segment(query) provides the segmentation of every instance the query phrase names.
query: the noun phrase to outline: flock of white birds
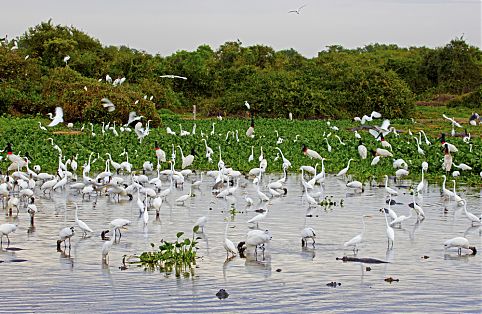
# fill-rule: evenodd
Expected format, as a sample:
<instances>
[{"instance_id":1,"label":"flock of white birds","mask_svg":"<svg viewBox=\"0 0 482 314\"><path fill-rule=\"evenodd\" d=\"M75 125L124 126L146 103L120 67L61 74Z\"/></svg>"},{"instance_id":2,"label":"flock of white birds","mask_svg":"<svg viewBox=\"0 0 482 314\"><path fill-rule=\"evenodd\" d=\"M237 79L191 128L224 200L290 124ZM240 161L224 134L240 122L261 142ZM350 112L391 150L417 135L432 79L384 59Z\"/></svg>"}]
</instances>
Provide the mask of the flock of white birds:
<instances>
[{"instance_id":1,"label":"flock of white birds","mask_svg":"<svg viewBox=\"0 0 482 314\"><path fill-rule=\"evenodd\" d=\"M173 190L179 186L189 187L189 192L171 201L181 206L193 196L192 190L202 186L212 186L214 197L224 199L229 203L245 186L240 188L239 183L243 175L240 171L226 167L219 146L219 157L216 170L208 171L196 181L188 182L187 178L194 172L189 168L194 160L195 154L184 155L181 146L177 147L181 155L181 171L174 169L176 161L176 147L172 146L171 158L166 158L166 152L156 143L155 152L158 168L148 161L143 164L143 170L136 173L129 162L128 153L124 152L126 158L124 162L116 163L108 153L105 165L105 171L91 177L90 168L94 152L83 165L80 178L76 177L79 170L77 156L63 163L62 150L51 138L52 147L59 152L59 162L57 174L41 172L41 167L37 164L31 170L28 158L15 154L11 143L6 146L7 157L11 164L8 168L9 174L1 176L0 191L1 198L4 207L10 215L25 210L30 214L32 224L38 211L35 200L40 193L44 196L67 191L85 198L106 196L118 201L122 198L131 200L135 199L144 224L149 224L149 211L154 211L158 216L164 202L171 197ZM398 214L390 207L391 199L398 195L399 191L389 186L387 174L384 187L388 200L388 208L384 210L388 248L392 250L395 240L395 234L393 228L399 226L414 215L419 221L426 218L423 208L417 200L422 198L427 184L423 174L428 168L428 163L424 162L420 182L413 191L413 203L409 204L410 211L408 216ZM244 192L244 198L247 206L252 206L257 198L258 203L269 203L271 199L287 194L285 184L291 163L277 147L283 162L283 178L262 185L262 181L268 162L262 150L259 158L259 167L253 168L247 175L255 186L256 196L251 197ZM301 167L301 182L304 192L303 198L310 208L320 206L320 200L323 195L323 186L326 176L324 164L325 159L317 152L303 145L303 152L307 159L318 159L321 163L321 172L309 165ZM236 246L227 236L229 222L226 226L223 246L228 256L243 253L247 250L257 256L258 247L264 249L264 245L272 239L269 231L258 229L259 224L269 215L269 210L267 208L247 221L255 229L248 232L245 240ZM384 120L381 125L375 127L369 131L379 142L381 147L376 149L372 165L376 164L381 158L392 157L391 146L384 138L391 133L397 135L397 131L391 126L389 120ZM121 230L132 223L128 219L118 218L108 222L109 230L102 232L102 237L105 241L99 249L103 259L107 263L109 253L117 237L121 238ZM70 246L71 238L80 232L83 236L94 231L78 217L77 203L75 205L75 226L66 226L58 232L57 248ZM453 190L446 189L446 179L445 175L442 190L442 197L454 200L456 204L464 207L464 213L472 225L481 224L482 215L479 217L467 211L467 202L456 193L455 180ZM130 125L135 123L134 130L141 142L149 133L149 120L144 127L141 121L144 117L132 112L128 118L128 123L122 126L120 131L131 131ZM455 237L443 243L446 248L456 247L459 251L466 249L475 254L477 249L470 245L468 239L461 237ZM441 143L445 153L443 166L448 173L452 166L452 153L458 149L443 138ZM1 242L10 245L12 234L17 230L17 224L3 223L0 227ZM343 244L356 254L364 236L366 216L362 216L363 231ZM302 245L306 246L310 240L315 245L316 231L309 226L301 231ZM393 165L397 169L396 176L401 177L407 174L407 163L402 159L395 159ZM64 123L62 109L57 107L48 128ZM350 181L345 186L359 193L364 193L364 185L358 181ZM177 134L167 126L167 133L171 136L184 136L195 135L195 126L191 132L183 130L180 125L181 132ZM373 119L382 118L379 113L373 111L370 115L354 119L362 124ZM423 155L421 144L432 145L423 132L424 142L420 132L417 142L419 153ZM206 158L211 161L215 152L204 139ZM202 233L208 222L207 217L200 217L196 224ZM338 172L335 176L347 179L351 158L346 167ZM104 108L109 111L115 110L115 105L105 97L102 102ZM367 148L360 142L358 150L361 159L367 158ZM254 137L255 131L253 118L245 135L250 138ZM160 171L159 165L166 162L170 164L170 169ZM466 170L471 167L460 163L457 167L461 170ZM248 159L254 160L254 149ZM454 119L450 119L454 127L458 124ZM336 126L330 124L330 129L337 130ZM110 232L110 238L106 237L106 232ZM92 136L96 136L92 127ZM246 102L248 110L251 106ZM125 175L119 176L119 171ZM358 131L354 136L359 137Z\"/></svg>"}]
</instances>

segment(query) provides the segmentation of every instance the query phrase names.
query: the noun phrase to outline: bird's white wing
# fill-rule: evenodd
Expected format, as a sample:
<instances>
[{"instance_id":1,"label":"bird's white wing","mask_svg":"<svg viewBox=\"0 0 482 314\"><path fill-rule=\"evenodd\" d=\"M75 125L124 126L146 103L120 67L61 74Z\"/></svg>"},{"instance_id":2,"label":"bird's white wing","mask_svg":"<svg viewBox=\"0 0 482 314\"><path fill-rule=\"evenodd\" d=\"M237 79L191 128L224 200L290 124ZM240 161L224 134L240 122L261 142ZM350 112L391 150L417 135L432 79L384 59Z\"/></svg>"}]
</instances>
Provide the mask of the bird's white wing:
<instances>
[{"instance_id":1,"label":"bird's white wing","mask_svg":"<svg viewBox=\"0 0 482 314\"><path fill-rule=\"evenodd\" d=\"M384 120L380 128L381 129L387 131L390 126L390 122L387 118L386 120Z\"/></svg>"},{"instance_id":2,"label":"bird's white wing","mask_svg":"<svg viewBox=\"0 0 482 314\"><path fill-rule=\"evenodd\" d=\"M373 118L381 118L382 115L378 112L374 111L372 111L371 116Z\"/></svg>"},{"instance_id":3,"label":"bird's white wing","mask_svg":"<svg viewBox=\"0 0 482 314\"><path fill-rule=\"evenodd\" d=\"M378 138L378 137L380 133L374 129L370 129L369 132L370 134L376 138Z\"/></svg>"},{"instance_id":4,"label":"bird's white wing","mask_svg":"<svg viewBox=\"0 0 482 314\"><path fill-rule=\"evenodd\" d=\"M115 109L115 105L107 98L102 98L101 101L104 108L107 108L108 113L109 112L113 112Z\"/></svg>"},{"instance_id":5,"label":"bird's white wing","mask_svg":"<svg viewBox=\"0 0 482 314\"><path fill-rule=\"evenodd\" d=\"M453 119L448 117L444 114L443 113L443 117L453 123L455 121Z\"/></svg>"},{"instance_id":6,"label":"bird's white wing","mask_svg":"<svg viewBox=\"0 0 482 314\"><path fill-rule=\"evenodd\" d=\"M245 103L245 105L249 111L250 108L250 105L246 100Z\"/></svg>"},{"instance_id":7,"label":"bird's white wing","mask_svg":"<svg viewBox=\"0 0 482 314\"><path fill-rule=\"evenodd\" d=\"M129 113L129 118L127 124L129 124L134 121L134 120L137 116L137 115L135 111L133 111Z\"/></svg>"},{"instance_id":8,"label":"bird's white wing","mask_svg":"<svg viewBox=\"0 0 482 314\"><path fill-rule=\"evenodd\" d=\"M48 126L51 127L55 126L64 121L63 118L63 109L60 107L56 107L55 112L55 116L51 122Z\"/></svg>"}]
</instances>

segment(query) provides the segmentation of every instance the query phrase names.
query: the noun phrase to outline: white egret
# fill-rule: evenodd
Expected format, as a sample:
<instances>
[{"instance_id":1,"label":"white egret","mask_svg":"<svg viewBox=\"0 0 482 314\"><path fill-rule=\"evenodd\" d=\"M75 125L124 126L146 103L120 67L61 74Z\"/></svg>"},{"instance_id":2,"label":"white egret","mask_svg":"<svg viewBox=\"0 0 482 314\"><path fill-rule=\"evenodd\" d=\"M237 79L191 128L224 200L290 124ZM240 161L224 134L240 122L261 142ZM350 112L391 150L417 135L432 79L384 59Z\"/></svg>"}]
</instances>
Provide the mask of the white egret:
<instances>
[{"instance_id":1,"label":"white egret","mask_svg":"<svg viewBox=\"0 0 482 314\"><path fill-rule=\"evenodd\" d=\"M461 255L462 248L468 249L472 251L471 255L476 255L477 251L475 246L470 246L469 242L466 238L462 237L455 237L444 242L444 248L447 249L453 247L459 248L458 249L458 254Z\"/></svg>"},{"instance_id":2,"label":"white egret","mask_svg":"<svg viewBox=\"0 0 482 314\"><path fill-rule=\"evenodd\" d=\"M177 75L167 74L165 75L161 75L158 77L163 78L178 79L187 80L187 77Z\"/></svg>"},{"instance_id":3,"label":"white egret","mask_svg":"<svg viewBox=\"0 0 482 314\"><path fill-rule=\"evenodd\" d=\"M191 154L184 156L182 148L178 145L177 147L180 149L182 161L182 169L184 169L192 165L193 161L194 161L194 157L196 154L193 147L191 150Z\"/></svg>"},{"instance_id":4,"label":"white egret","mask_svg":"<svg viewBox=\"0 0 482 314\"><path fill-rule=\"evenodd\" d=\"M87 232L89 232L93 233L93 230L84 222L78 218L78 206L75 202L75 221L76 223L82 231L83 232L83 236L86 236L87 234Z\"/></svg>"},{"instance_id":5,"label":"white egret","mask_svg":"<svg viewBox=\"0 0 482 314\"><path fill-rule=\"evenodd\" d=\"M401 229L401 226L402 222L411 218L412 216L412 210L413 210L410 206L409 209L409 216L401 215L400 215L395 219L390 222L390 226L393 226L398 225Z\"/></svg>"},{"instance_id":6,"label":"white egret","mask_svg":"<svg viewBox=\"0 0 482 314\"><path fill-rule=\"evenodd\" d=\"M120 229L122 228L126 229L127 227L127 226L131 224L131 221L126 219L121 218L117 218L117 219L112 220L109 225L113 228L114 233L114 237L116 237L118 231L120 238L122 235Z\"/></svg>"},{"instance_id":7,"label":"white egret","mask_svg":"<svg viewBox=\"0 0 482 314\"><path fill-rule=\"evenodd\" d=\"M315 240L316 236L314 229L310 227L306 227L301 231L301 235L302 239L301 238L302 243L302 247L307 246L308 244L308 239L312 239L313 243L312 244L314 248L315 244Z\"/></svg>"},{"instance_id":8,"label":"white egret","mask_svg":"<svg viewBox=\"0 0 482 314\"><path fill-rule=\"evenodd\" d=\"M348 241L344 243L344 247L345 247L353 246L353 250L355 254L358 250L357 246L363 241L363 237L366 229L365 222L365 217L367 218L371 216L369 216L364 215L362 218L363 228L362 233L359 234Z\"/></svg>"},{"instance_id":9,"label":"white egret","mask_svg":"<svg viewBox=\"0 0 482 314\"><path fill-rule=\"evenodd\" d=\"M420 147L419 139L416 137L413 138L416 140L417 146L417 150L418 154L422 155L426 155L425 154L424 150Z\"/></svg>"},{"instance_id":10,"label":"white egret","mask_svg":"<svg viewBox=\"0 0 482 314\"><path fill-rule=\"evenodd\" d=\"M113 112L116 108L114 104L107 98L102 98L101 101L103 107L109 112Z\"/></svg>"},{"instance_id":11,"label":"white egret","mask_svg":"<svg viewBox=\"0 0 482 314\"><path fill-rule=\"evenodd\" d=\"M268 213L269 209L267 208L266 208L263 213L260 213L253 217L246 222L251 223L256 223L256 227L259 228L259 222L265 219Z\"/></svg>"},{"instance_id":12,"label":"white egret","mask_svg":"<svg viewBox=\"0 0 482 314\"><path fill-rule=\"evenodd\" d=\"M226 224L224 237L224 241L223 245L226 251L227 257L228 258L230 253L233 255L231 256L236 256L236 248L233 242L229 239L228 239L227 235L229 224L229 219L228 222Z\"/></svg>"},{"instance_id":13,"label":"white egret","mask_svg":"<svg viewBox=\"0 0 482 314\"><path fill-rule=\"evenodd\" d=\"M8 246L10 243L9 234L16 231L17 227L17 225L9 223L5 223L0 225L0 244L3 244L3 236L6 236L8 241Z\"/></svg>"},{"instance_id":14,"label":"white egret","mask_svg":"<svg viewBox=\"0 0 482 314\"><path fill-rule=\"evenodd\" d=\"M204 232L204 228L207 223L208 220L206 216L203 216L199 218L196 222L193 227L197 227L200 228L202 233Z\"/></svg>"},{"instance_id":15,"label":"white egret","mask_svg":"<svg viewBox=\"0 0 482 314\"><path fill-rule=\"evenodd\" d=\"M423 190L424 186L424 170L422 166L422 175L421 180L418 184L416 188L416 192L420 195Z\"/></svg>"},{"instance_id":16,"label":"white egret","mask_svg":"<svg viewBox=\"0 0 482 314\"><path fill-rule=\"evenodd\" d=\"M452 125L454 125L460 128L462 128L462 126L453 118L451 118L447 117L444 113L442 116L446 119L452 123Z\"/></svg>"},{"instance_id":17,"label":"white egret","mask_svg":"<svg viewBox=\"0 0 482 314\"><path fill-rule=\"evenodd\" d=\"M361 159L366 159L367 157L367 150L366 145L365 147L360 139L359 144L357 149Z\"/></svg>"},{"instance_id":18,"label":"white egret","mask_svg":"<svg viewBox=\"0 0 482 314\"><path fill-rule=\"evenodd\" d=\"M385 190L389 195L393 196L397 196L398 194L399 193L395 190L389 187L388 186L388 175L385 175Z\"/></svg>"},{"instance_id":19,"label":"white egret","mask_svg":"<svg viewBox=\"0 0 482 314\"><path fill-rule=\"evenodd\" d=\"M394 244L395 234L393 228L389 225L387 217L387 211L384 211L384 213L386 224L387 244L388 242L387 248L390 249L390 240L391 242L391 247L392 249Z\"/></svg>"},{"instance_id":20,"label":"white egret","mask_svg":"<svg viewBox=\"0 0 482 314\"><path fill-rule=\"evenodd\" d=\"M362 193L364 192L364 188L362 183L359 181L351 181L346 184L347 187L355 189L355 191L360 191L358 192Z\"/></svg>"},{"instance_id":21,"label":"white egret","mask_svg":"<svg viewBox=\"0 0 482 314\"><path fill-rule=\"evenodd\" d=\"M46 126L50 127L53 127L59 124L60 123L64 122L63 117L63 109L60 107L56 107L55 110L55 115L52 119L51 123L48 125ZM50 117L52 117L52 114L49 114Z\"/></svg>"},{"instance_id":22,"label":"white egret","mask_svg":"<svg viewBox=\"0 0 482 314\"><path fill-rule=\"evenodd\" d=\"M472 213L468 212L467 209L467 200L463 200L464 206L464 211L467 218L471 221L473 227L474 223L481 224L482 221L481 218L478 217Z\"/></svg>"},{"instance_id":23,"label":"white egret","mask_svg":"<svg viewBox=\"0 0 482 314\"><path fill-rule=\"evenodd\" d=\"M347 167L344 168L339 171L335 176L337 176L337 177L346 175L347 171L348 172L350 166L350 162L354 159L350 158L348 161Z\"/></svg>"},{"instance_id":24,"label":"white egret","mask_svg":"<svg viewBox=\"0 0 482 314\"><path fill-rule=\"evenodd\" d=\"M63 241L64 243L64 247L66 247L66 241L68 238L69 242L69 249L71 246L71 242L70 238L74 235L74 227L66 227L62 229L61 229L59 233L59 238L57 241L57 250L60 250L60 246Z\"/></svg>"}]
</instances>

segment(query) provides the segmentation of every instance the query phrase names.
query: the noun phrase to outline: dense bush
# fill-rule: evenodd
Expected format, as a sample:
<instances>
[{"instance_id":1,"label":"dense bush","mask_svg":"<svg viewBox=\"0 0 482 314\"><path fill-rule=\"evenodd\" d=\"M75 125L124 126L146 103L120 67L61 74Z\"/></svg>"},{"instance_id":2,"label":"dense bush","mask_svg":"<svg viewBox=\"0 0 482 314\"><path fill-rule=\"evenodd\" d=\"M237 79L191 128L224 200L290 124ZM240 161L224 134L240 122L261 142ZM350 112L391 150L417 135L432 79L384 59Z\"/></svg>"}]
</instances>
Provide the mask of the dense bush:
<instances>
[{"instance_id":1,"label":"dense bush","mask_svg":"<svg viewBox=\"0 0 482 314\"><path fill-rule=\"evenodd\" d=\"M199 114L210 115L224 114L245 115L244 101L251 103L253 113L258 116L286 117L290 111L298 118L340 118L366 114L375 109L387 117L408 117L416 100L426 100L436 94L465 94L453 100L452 104L466 103L475 107L480 105L480 88L482 81L482 55L480 50L457 38L445 46L434 49L375 44L352 50L333 45L310 60L291 49L278 51L263 45L243 47L241 42L227 42L215 50L205 44L192 51L179 51L167 57L155 56L127 47L103 47L100 42L74 27L56 25L47 21L29 29L18 41L18 49L13 49L13 41L5 43L0 48L0 112L35 114L50 112L57 105L64 107L66 121L85 119L99 122L109 119L124 123L130 110L135 110L159 123L158 110L167 109L177 113L191 112L195 104ZM116 112L108 113L101 106L100 101L104 97L111 99L117 106ZM114 79L126 77L124 85L116 86L106 82L106 74ZM158 77L166 74L185 76L187 80Z\"/></svg>"},{"instance_id":2,"label":"dense bush","mask_svg":"<svg viewBox=\"0 0 482 314\"><path fill-rule=\"evenodd\" d=\"M464 94L454 98L448 102L450 107L463 106L476 109L480 112L481 109L482 111L482 84L478 89L472 92Z\"/></svg>"}]
</instances>

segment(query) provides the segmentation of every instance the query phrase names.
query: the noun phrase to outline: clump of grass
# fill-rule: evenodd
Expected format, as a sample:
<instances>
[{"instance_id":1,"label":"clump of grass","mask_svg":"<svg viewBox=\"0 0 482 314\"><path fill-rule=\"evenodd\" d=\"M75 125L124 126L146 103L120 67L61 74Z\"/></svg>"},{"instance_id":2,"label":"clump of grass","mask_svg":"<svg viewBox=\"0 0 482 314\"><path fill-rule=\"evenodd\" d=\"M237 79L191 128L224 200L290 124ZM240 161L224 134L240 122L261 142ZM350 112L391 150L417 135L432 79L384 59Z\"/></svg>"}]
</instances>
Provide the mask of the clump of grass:
<instances>
[{"instance_id":1,"label":"clump of grass","mask_svg":"<svg viewBox=\"0 0 482 314\"><path fill-rule=\"evenodd\" d=\"M193 229L193 235L191 239L187 238L180 238L185 234L179 231L176 235L176 240L172 242L161 240L161 243L156 251L146 251L137 256L133 256L139 260L128 262L131 264L136 264L142 267L146 270L153 271L157 269L161 272L168 274L172 274L174 272L176 277L180 277L181 273L185 277L193 276L193 267L196 263L196 240L194 236L197 232L200 226L195 226ZM152 243L150 245L154 248L156 244Z\"/></svg>"}]
</instances>

